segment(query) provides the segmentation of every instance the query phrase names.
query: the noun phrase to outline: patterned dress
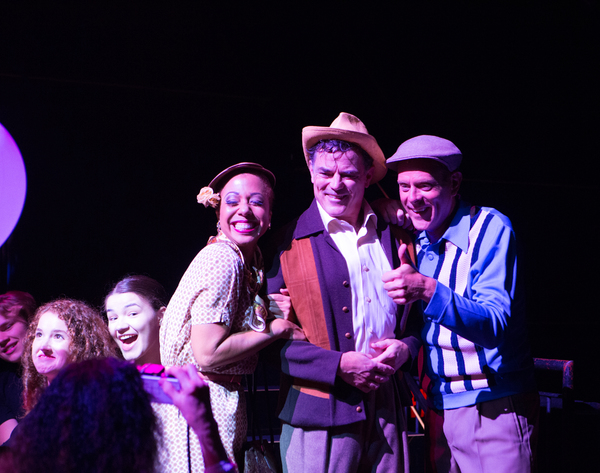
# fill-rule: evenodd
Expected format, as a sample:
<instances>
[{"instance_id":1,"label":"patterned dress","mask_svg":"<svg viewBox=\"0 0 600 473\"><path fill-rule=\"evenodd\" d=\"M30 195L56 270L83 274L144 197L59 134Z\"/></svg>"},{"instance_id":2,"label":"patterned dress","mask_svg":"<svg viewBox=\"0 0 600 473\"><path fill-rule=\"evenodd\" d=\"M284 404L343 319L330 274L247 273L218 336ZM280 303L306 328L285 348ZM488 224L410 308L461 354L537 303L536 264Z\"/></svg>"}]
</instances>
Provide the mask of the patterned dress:
<instances>
[{"instance_id":1,"label":"patterned dress","mask_svg":"<svg viewBox=\"0 0 600 473\"><path fill-rule=\"evenodd\" d=\"M192 352L191 341L191 329L193 325L215 323L224 324L233 333L264 328L264 319L257 314L255 301L262 277L262 259L258 249L255 258L259 270L253 272L246 269L240 250L222 234L210 239L206 247L200 251L188 268L169 303L162 322L160 331L161 363L166 366L193 364L200 370ZM246 437L247 424L244 391L237 383L217 383L209 381L211 404L222 442L230 458L234 459ZM161 416L164 430L163 442L168 454L162 459L164 472L203 472L204 467L198 439L174 405L167 405ZM255 354L236 362L213 369L213 373L236 375L253 373L259 356Z\"/></svg>"}]
</instances>

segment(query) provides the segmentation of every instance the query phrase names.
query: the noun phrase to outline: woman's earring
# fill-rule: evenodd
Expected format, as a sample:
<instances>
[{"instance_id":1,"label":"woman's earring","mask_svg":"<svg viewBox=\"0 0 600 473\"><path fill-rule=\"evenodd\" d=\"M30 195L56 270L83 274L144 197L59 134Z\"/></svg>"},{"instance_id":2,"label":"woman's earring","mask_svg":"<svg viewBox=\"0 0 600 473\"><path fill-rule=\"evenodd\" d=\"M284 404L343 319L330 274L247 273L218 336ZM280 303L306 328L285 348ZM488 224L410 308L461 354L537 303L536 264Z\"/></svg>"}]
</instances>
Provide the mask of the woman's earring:
<instances>
[{"instance_id":1,"label":"woman's earring","mask_svg":"<svg viewBox=\"0 0 600 473\"><path fill-rule=\"evenodd\" d=\"M221 232L221 227L220 220L219 220L216 225L218 232Z\"/></svg>"}]
</instances>

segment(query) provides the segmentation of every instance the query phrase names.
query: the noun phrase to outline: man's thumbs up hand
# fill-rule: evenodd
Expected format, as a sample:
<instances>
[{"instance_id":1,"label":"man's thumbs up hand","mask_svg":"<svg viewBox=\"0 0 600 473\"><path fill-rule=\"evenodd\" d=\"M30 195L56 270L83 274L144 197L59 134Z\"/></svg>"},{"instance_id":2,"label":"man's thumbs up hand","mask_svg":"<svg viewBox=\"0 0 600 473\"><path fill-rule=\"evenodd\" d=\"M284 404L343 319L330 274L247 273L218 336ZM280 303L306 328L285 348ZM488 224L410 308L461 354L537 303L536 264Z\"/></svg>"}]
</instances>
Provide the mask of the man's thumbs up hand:
<instances>
[{"instance_id":1,"label":"man's thumbs up hand","mask_svg":"<svg viewBox=\"0 0 600 473\"><path fill-rule=\"evenodd\" d=\"M432 296L435 290L436 281L419 273L412 262L407 252L407 244L402 244L398 250L398 254L400 262L400 266L394 270L384 273L382 277L384 284L384 288L395 303L402 305L408 304L420 299L428 303Z\"/></svg>"},{"instance_id":2,"label":"man's thumbs up hand","mask_svg":"<svg viewBox=\"0 0 600 473\"><path fill-rule=\"evenodd\" d=\"M398 254L401 266L407 264L414 267L407 250L407 245L405 244L401 244L398 250Z\"/></svg>"}]
</instances>

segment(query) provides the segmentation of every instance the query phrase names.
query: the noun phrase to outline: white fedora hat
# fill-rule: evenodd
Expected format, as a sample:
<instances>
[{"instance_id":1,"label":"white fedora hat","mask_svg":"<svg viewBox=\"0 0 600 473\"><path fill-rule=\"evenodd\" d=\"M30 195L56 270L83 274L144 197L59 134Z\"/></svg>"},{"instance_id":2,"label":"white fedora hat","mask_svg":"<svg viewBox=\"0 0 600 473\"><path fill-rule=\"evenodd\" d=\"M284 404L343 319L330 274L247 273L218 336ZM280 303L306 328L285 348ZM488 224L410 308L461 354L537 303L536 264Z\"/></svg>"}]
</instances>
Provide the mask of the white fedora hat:
<instances>
[{"instance_id":1,"label":"white fedora hat","mask_svg":"<svg viewBox=\"0 0 600 473\"><path fill-rule=\"evenodd\" d=\"M309 166L309 157L308 150L319 141L323 140L334 139L341 140L357 144L362 149L367 152L374 162L374 173L371 183L376 183L384 177L387 171L384 155L375 138L369 134L366 127L360 119L355 116L348 113L343 112L332 122L330 127L308 126L303 128L302 133L302 144L306 162Z\"/></svg>"}]
</instances>

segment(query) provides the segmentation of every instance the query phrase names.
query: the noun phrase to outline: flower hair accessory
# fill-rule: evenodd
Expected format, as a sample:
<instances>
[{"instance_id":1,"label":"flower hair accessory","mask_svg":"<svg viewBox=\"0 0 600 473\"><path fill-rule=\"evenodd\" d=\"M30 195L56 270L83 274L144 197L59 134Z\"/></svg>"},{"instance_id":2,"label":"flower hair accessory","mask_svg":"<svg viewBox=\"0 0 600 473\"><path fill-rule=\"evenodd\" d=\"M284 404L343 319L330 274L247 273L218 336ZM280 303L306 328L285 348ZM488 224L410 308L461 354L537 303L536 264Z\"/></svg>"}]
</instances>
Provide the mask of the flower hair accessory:
<instances>
[{"instance_id":1,"label":"flower hair accessory","mask_svg":"<svg viewBox=\"0 0 600 473\"><path fill-rule=\"evenodd\" d=\"M215 193L211 187L203 187L197 197L198 203L202 204L206 207L210 206L216 208L220 200L220 193Z\"/></svg>"}]
</instances>

